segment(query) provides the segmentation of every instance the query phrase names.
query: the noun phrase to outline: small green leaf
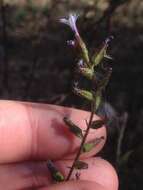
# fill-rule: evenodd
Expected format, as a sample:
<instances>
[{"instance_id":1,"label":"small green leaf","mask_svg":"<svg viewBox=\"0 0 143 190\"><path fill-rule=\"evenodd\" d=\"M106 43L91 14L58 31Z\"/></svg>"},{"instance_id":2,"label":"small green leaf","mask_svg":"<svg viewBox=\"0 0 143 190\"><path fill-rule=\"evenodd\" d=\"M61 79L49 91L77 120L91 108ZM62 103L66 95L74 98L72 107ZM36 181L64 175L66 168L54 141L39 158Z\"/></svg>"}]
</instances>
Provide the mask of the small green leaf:
<instances>
[{"instance_id":1,"label":"small green leaf","mask_svg":"<svg viewBox=\"0 0 143 190\"><path fill-rule=\"evenodd\" d=\"M93 94L89 91L80 89L76 87L74 89L75 94L76 94L90 101L91 101L95 100L93 98Z\"/></svg>"},{"instance_id":2,"label":"small green leaf","mask_svg":"<svg viewBox=\"0 0 143 190\"><path fill-rule=\"evenodd\" d=\"M65 179L61 172L59 171L58 170L50 159L49 161L48 159L47 166L50 172L52 179L57 182L61 182L65 180Z\"/></svg>"},{"instance_id":3,"label":"small green leaf","mask_svg":"<svg viewBox=\"0 0 143 190\"><path fill-rule=\"evenodd\" d=\"M76 136L80 138L83 138L82 130L69 119L68 117L64 117L63 119L65 123L69 128L70 131Z\"/></svg>"},{"instance_id":4,"label":"small green leaf","mask_svg":"<svg viewBox=\"0 0 143 190\"><path fill-rule=\"evenodd\" d=\"M96 120L92 122L91 127L93 129L99 129L100 128L105 124L105 120L103 120L99 119L101 120Z\"/></svg>"},{"instance_id":5,"label":"small green leaf","mask_svg":"<svg viewBox=\"0 0 143 190\"><path fill-rule=\"evenodd\" d=\"M94 143L85 143L83 146L83 150L82 148L83 153L91 151L94 147Z\"/></svg>"},{"instance_id":6,"label":"small green leaf","mask_svg":"<svg viewBox=\"0 0 143 190\"><path fill-rule=\"evenodd\" d=\"M85 162L78 160L75 164L74 168L79 170L84 169L88 169L88 164Z\"/></svg>"},{"instance_id":7,"label":"small green leaf","mask_svg":"<svg viewBox=\"0 0 143 190\"><path fill-rule=\"evenodd\" d=\"M104 138L103 136L99 138L97 138L93 141L89 143L85 143L83 146L82 152L84 153L89 152L101 142Z\"/></svg>"}]
</instances>

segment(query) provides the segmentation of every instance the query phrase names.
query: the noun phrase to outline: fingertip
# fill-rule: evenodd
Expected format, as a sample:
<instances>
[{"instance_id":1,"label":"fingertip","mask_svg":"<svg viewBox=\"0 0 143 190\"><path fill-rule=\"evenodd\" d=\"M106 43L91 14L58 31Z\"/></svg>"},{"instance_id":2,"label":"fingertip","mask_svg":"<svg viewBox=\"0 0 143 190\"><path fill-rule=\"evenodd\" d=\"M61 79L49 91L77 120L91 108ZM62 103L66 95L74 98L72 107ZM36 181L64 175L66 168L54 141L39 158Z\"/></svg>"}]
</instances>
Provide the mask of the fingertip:
<instances>
[{"instance_id":1,"label":"fingertip","mask_svg":"<svg viewBox=\"0 0 143 190\"><path fill-rule=\"evenodd\" d=\"M119 183L117 173L114 168L109 162L105 160L100 157L95 157L93 158L89 158L87 161L87 162L89 165L89 167L87 171L81 172L81 179L83 180L88 179L89 178L91 181L95 181L99 184L104 186L107 190L118 190ZM87 175L89 177L87 178Z\"/></svg>"},{"instance_id":2,"label":"fingertip","mask_svg":"<svg viewBox=\"0 0 143 190\"><path fill-rule=\"evenodd\" d=\"M99 184L108 190L118 190L118 186L119 186L118 182L118 178L117 174L115 170L111 164L105 160L99 157L92 157L90 158L81 160L89 165L87 169L78 170L74 170L72 174L71 179L76 179L77 173L79 174L79 179L82 180L86 180L90 179L90 181L95 182ZM58 161L55 163L56 165L64 175L65 176L67 176L69 172L71 166L73 162L71 161L73 160L61 160L63 161Z\"/></svg>"},{"instance_id":3,"label":"fingertip","mask_svg":"<svg viewBox=\"0 0 143 190\"><path fill-rule=\"evenodd\" d=\"M50 187L45 187L38 190L96 190L94 189L99 190L107 190L104 187L95 182L85 181L77 180L79 181L71 181L60 183L54 185L48 186Z\"/></svg>"},{"instance_id":4,"label":"fingertip","mask_svg":"<svg viewBox=\"0 0 143 190\"><path fill-rule=\"evenodd\" d=\"M101 178L99 178L100 182L102 182L105 184L103 185L107 187L107 189L112 190L118 190L119 186L119 181L117 173L115 169L111 164L111 163L105 160L100 157L96 157L98 158L95 158L95 162L96 162L98 167L100 167L100 169L102 172ZM95 171L97 170L95 167ZM100 170L99 172L101 173ZM98 171L97 174L98 176Z\"/></svg>"}]
</instances>

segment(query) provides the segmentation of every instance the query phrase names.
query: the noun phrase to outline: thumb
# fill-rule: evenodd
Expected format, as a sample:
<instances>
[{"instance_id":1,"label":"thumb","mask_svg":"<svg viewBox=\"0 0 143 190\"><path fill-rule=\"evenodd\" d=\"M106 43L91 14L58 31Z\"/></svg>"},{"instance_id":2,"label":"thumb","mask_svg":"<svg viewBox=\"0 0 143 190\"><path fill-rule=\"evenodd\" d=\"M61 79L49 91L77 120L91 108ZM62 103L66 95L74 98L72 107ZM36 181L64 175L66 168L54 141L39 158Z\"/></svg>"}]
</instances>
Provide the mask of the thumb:
<instances>
[{"instance_id":1,"label":"thumb","mask_svg":"<svg viewBox=\"0 0 143 190\"><path fill-rule=\"evenodd\" d=\"M49 186L47 187L41 188L38 190L109 190L105 188L99 184L95 182L87 181L83 181L79 180L77 181L70 181L56 184L49 187Z\"/></svg>"}]
</instances>

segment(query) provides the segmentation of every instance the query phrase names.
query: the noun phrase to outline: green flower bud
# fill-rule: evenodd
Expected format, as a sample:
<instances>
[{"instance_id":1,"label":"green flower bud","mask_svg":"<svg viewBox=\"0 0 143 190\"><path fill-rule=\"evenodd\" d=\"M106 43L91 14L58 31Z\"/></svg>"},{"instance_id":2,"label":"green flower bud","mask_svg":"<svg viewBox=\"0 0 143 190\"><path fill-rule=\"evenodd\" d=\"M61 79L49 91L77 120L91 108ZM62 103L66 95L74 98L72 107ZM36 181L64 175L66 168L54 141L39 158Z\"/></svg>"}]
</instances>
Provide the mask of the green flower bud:
<instances>
[{"instance_id":1,"label":"green flower bud","mask_svg":"<svg viewBox=\"0 0 143 190\"><path fill-rule=\"evenodd\" d=\"M85 62L87 66L87 67L91 67L90 63L88 50L85 43L84 42L80 36L81 35L75 35L77 41L81 49L81 51L83 59Z\"/></svg>"},{"instance_id":2,"label":"green flower bud","mask_svg":"<svg viewBox=\"0 0 143 190\"><path fill-rule=\"evenodd\" d=\"M93 59L93 63L92 67L94 67L100 64L104 58L104 57L108 59L113 59L108 55L107 54L107 49L109 45L109 43L111 40L112 38L113 40L113 36L110 36L110 37L106 39L102 48L97 55L97 53L95 53L95 56L94 54L92 61Z\"/></svg>"}]
</instances>

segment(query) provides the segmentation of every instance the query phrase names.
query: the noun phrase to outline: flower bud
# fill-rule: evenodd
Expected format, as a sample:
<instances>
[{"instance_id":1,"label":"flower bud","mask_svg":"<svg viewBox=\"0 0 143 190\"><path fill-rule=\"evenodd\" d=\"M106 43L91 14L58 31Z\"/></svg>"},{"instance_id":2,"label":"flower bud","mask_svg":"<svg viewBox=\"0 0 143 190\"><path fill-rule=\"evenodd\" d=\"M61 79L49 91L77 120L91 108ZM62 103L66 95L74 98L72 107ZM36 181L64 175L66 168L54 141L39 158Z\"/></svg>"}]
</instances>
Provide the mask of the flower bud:
<instances>
[{"instance_id":1,"label":"flower bud","mask_svg":"<svg viewBox=\"0 0 143 190\"><path fill-rule=\"evenodd\" d=\"M62 18L61 17L60 22L69 26L75 34L76 35L80 36L79 35L79 33L77 28L76 23L78 16L77 14L71 14L70 13L69 18L65 19L67 18Z\"/></svg>"},{"instance_id":2,"label":"flower bud","mask_svg":"<svg viewBox=\"0 0 143 190\"><path fill-rule=\"evenodd\" d=\"M88 50L85 43L84 42L80 36L81 35L75 35L77 41L81 49L81 51L83 59L88 67L90 67L90 63Z\"/></svg>"},{"instance_id":3,"label":"flower bud","mask_svg":"<svg viewBox=\"0 0 143 190\"><path fill-rule=\"evenodd\" d=\"M113 59L108 55L107 54L107 49L109 45L109 43L111 40L112 38L113 40L113 36L110 37L106 39L102 48L97 55L97 53L95 53L95 56L94 54L92 61L93 59L93 67L94 67L100 64L104 58L105 57L109 59Z\"/></svg>"}]
</instances>

